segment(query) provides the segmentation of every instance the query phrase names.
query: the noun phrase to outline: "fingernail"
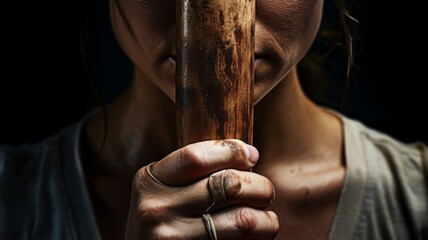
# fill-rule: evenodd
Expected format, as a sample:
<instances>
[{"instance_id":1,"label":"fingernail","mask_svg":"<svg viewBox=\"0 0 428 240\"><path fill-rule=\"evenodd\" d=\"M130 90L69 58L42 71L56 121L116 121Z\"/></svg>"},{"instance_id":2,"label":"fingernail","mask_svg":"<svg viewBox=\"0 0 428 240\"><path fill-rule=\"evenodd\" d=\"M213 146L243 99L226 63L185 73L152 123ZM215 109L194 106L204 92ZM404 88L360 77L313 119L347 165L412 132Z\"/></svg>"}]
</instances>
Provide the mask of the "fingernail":
<instances>
[{"instance_id":1,"label":"fingernail","mask_svg":"<svg viewBox=\"0 0 428 240\"><path fill-rule=\"evenodd\" d=\"M259 158L259 153L257 149L253 146L247 144L245 150L246 155L248 159L251 163L256 164Z\"/></svg>"}]
</instances>

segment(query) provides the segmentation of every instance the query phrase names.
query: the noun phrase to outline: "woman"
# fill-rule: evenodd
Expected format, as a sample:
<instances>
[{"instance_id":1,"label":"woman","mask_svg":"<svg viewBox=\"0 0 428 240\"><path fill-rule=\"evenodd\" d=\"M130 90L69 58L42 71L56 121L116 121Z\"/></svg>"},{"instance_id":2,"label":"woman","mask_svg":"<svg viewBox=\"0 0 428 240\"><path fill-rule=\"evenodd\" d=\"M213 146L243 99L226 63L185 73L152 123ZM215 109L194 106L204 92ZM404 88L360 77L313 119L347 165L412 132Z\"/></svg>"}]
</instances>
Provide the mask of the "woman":
<instances>
[{"instance_id":1,"label":"woman","mask_svg":"<svg viewBox=\"0 0 428 240\"><path fill-rule=\"evenodd\" d=\"M180 149L174 149L174 137L175 16L175 1L152 1L110 0L112 24L118 41L135 66L132 83L120 96L107 106L107 121L97 112L39 144L14 149L3 147L0 153L1 192L8 192L8 198L1 197L0 232L2 238L35 238L72 239L76 238L135 239L312 239L422 239L427 237L428 221L426 178L428 155L425 146L406 146L334 112L318 107L307 98L300 87L296 66L303 57L315 38L320 23L323 0L300 0L292 1L258 0L256 23L256 62L254 147L237 140L208 141L196 143ZM108 129L105 136L105 121Z\"/></svg>"}]
</instances>

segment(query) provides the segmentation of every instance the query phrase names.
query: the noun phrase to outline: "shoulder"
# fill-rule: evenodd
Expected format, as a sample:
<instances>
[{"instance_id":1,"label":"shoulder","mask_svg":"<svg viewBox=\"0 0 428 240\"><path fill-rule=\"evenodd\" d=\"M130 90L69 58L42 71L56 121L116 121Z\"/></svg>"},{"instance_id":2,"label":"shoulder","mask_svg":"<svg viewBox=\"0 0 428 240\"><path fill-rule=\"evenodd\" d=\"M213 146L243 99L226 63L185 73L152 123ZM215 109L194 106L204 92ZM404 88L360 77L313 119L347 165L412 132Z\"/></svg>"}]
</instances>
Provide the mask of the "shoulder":
<instances>
[{"instance_id":1,"label":"shoulder","mask_svg":"<svg viewBox=\"0 0 428 240\"><path fill-rule=\"evenodd\" d=\"M347 156L349 161L360 161L365 165L364 182L364 195L358 231L363 237L376 238L381 236L393 239L408 238L419 239L428 233L428 187L427 183L428 175L427 167L428 163L428 149L423 143L405 144L385 134L369 128L359 122L345 118L344 122L347 148L353 148L355 156Z\"/></svg>"},{"instance_id":2,"label":"shoulder","mask_svg":"<svg viewBox=\"0 0 428 240\"><path fill-rule=\"evenodd\" d=\"M6 209L5 213L7 213L16 207L18 209L24 205L28 205L30 201L36 200L34 196L38 196L38 188L41 184L45 184L50 181L56 181L58 177L58 158L60 150L59 146L61 137L58 134L37 143L31 144L27 144L15 147L7 146L0 146L0 192L5 193L0 196L0 205Z\"/></svg>"},{"instance_id":3,"label":"shoulder","mask_svg":"<svg viewBox=\"0 0 428 240\"><path fill-rule=\"evenodd\" d=\"M24 238L37 238L42 236L63 238L62 236L72 236L71 228L63 227L60 232L57 228L50 228L47 226L62 225L70 226L68 214L68 201L66 197L65 178L68 171L73 171L73 169L66 166L70 164L65 162L73 159L67 159L66 155L73 157L69 153L76 149L77 142L77 138L80 128L80 122L62 130L57 134L34 144L27 144L15 147L0 145L0 238L16 237L20 236Z\"/></svg>"},{"instance_id":4,"label":"shoulder","mask_svg":"<svg viewBox=\"0 0 428 240\"><path fill-rule=\"evenodd\" d=\"M4 180L12 178L19 181L21 175L24 174L26 178L32 175L37 169L34 165L40 165L50 156L55 155L56 150L58 150L58 146L60 142L60 136L56 135L34 144L27 144L19 146L14 147L5 145L0 145L0 179Z\"/></svg>"},{"instance_id":5,"label":"shoulder","mask_svg":"<svg viewBox=\"0 0 428 240\"><path fill-rule=\"evenodd\" d=\"M62 130L56 134L33 144L25 144L18 146L14 146L0 145L0 178L2 182L14 179L15 183L24 180L28 183L30 178L40 176L42 170L50 168L54 168L59 165L60 159L62 155L64 144L72 139L78 130L77 126L73 125Z\"/></svg>"},{"instance_id":6,"label":"shoulder","mask_svg":"<svg viewBox=\"0 0 428 240\"><path fill-rule=\"evenodd\" d=\"M345 124L348 128L347 134L355 134L351 137L360 144L362 153L368 162L369 166L385 164L383 167L393 170L395 174L402 173L411 173L409 172L420 173L416 175L419 175L427 173L428 153L428 149L426 145L420 142L409 144L401 142L383 133L377 131L366 126L359 122L344 118ZM412 174L405 177L411 178Z\"/></svg>"}]
</instances>

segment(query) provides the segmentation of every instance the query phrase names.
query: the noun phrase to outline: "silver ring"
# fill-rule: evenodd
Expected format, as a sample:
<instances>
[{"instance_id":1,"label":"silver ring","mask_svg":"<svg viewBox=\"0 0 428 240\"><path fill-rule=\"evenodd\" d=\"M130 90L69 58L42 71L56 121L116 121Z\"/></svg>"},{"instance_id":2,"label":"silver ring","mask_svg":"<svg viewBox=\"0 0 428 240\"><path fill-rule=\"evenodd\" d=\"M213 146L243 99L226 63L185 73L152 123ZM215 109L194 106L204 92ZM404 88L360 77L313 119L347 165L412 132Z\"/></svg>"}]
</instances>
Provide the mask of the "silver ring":
<instances>
[{"instance_id":1,"label":"silver ring","mask_svg":"<svg viewBox=\"0 0 428 240\"><path fill-rule=\"evenodd\" d=\"M155 176L154 175L152 172L153 164L157 163L155 162L154 162L150 163L150 164L146 166L146 172L149 177L154 181L159 184L164 186L168 186L167 185L163 183Z\"/></svg>"},{"instance_id":2,"label":"silver ring","mask_svg":"<svg viewBox=\"0 0 428 240\"><path fill-rule=\"evenodd\" d=\"M208 232L211 240L217 240L217 238L215 226L212 218L210 214L202 214L203 219Z\"/></svg>"},{"instance_id":3,"label":"silver ring","mask_svg":"<svg viewBox=\"0 0 428 240\"><path fill-rule=\"evenodd\" d=\"M208 187L210 192L212 196L212 203L207 209L205 212L208 213L226 206L228 205L226 195L224 188L224 181L226 173L226 169L222 171L218 172L211 175L210 176L208 180Z\"/></svg>"}]
</instances>

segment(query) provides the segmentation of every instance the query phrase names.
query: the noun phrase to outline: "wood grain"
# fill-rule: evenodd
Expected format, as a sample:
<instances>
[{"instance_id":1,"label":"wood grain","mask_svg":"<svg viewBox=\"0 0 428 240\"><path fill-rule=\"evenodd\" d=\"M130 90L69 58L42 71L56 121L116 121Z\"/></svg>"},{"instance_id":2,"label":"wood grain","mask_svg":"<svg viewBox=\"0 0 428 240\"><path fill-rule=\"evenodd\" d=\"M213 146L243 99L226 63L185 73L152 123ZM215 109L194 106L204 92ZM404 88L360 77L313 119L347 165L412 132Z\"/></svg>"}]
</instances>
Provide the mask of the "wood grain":
<instances>
[{"instance_id":1,"label":"wood grain","mask_svg":"<svg viewBox=\"0 0 428 240\"><path fill-rule=\"evenodd\" d=\"M177 0L177 55L176 88L176 118L178 142L179 147L192 143L205 140L236 138L251 144L253 132L253 95L254 73L254 38L255 0Z\"/></svg>"}]
</instances>

